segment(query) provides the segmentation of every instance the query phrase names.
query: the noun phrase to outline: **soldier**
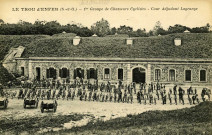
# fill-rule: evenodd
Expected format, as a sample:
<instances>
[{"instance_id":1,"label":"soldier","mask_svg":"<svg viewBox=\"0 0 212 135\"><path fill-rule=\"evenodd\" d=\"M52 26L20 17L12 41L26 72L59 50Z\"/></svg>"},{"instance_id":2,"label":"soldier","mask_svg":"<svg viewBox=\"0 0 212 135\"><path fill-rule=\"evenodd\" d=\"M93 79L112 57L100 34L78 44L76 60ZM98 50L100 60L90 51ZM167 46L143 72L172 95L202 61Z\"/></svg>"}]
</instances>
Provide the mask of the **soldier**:
<instances>
[{"instance_id":1,"label":"soldier","mask_svg":"<svg viewBox=\"0 0 212 135\"><path fill-rule=\"evenodd\" d=\"M162 95L163 99L163 105L166 104L166 100L167 96L166 94L166 90L163 91L163 97Z\"/></svg>"},{"instance_id":2,"label":"soldier","mask_svg":"<svg viewBox=\"0 0 212 135\"><path fill-rule=\"evenodd\" d=\"M51 90L50 88L47 92L47 100L49 100L51 95Z\"/></svg>"},{"instance_id":3,"label":"soldier","mask_svg":"<svg viewBox=\"0 0 212 135\"><path fill-rule=\"evenodd\" d=\"M122 103L122 92L123 91L119 90L118 95L118 102L121 101Z\"/></svg>"},{"instance_id":4,"label":"soldier","mask_svg":"<svg viewBox=\"0 0 212 135\"><path fill-rule=\"evenodd\" d=\"M67 101L70 97L71 99L71 90L69 88L68 90ZM53 91L53 93L54 93L54 92Z\"/></svg>"},{"instance_id":5,"label":"soldier","mask_svg":"<svg viewBox=\"0 0 212 135\"><path fill-rule=\"evenodd\" d=\"M117 97L116 90L114 93L114 102L116 102Z\"/></svg>"},{"instance_id":6,"label":"soldier","mask_svg":"<svg viewBox=\"0 0 212 135\"><path fill-rule=\"evenodd\" d=\"M97 94L95 90L93 96L93 101L97 100Z\"/></svg>"},{"instance_id":7,"label":"soldier","mask_svg":"<svg viewBox=\"0 0 212 135\"><path fill-rule=\"evenodd\" d=\"M151 91L149 94L149 104L151 105L153 102L153 96Z\"/></svg>"},{"instance_id":8,"label":"soldier","mask_svg":"<svg viewBox=\"0 0 212 135\"><path fill-rule=\"evenodd\" d=\"M109 96L110 99L109 99L111 103L112 101L113 96L112 95L110 91Z\"/></svg>"},{"instance_id":9,"label":"soldier","mask_svg":"<svg viewBox=\"0 0 212 135\"><path fill-rule=\"evenodd\" d=\"M171 105L172 103L172 91L170 87L168 94L168 96L170 103Z\"/></svg>"},{"instance_id":10,"label":"soldier","mask_svg":"<svg viewBox=\"0 0 212 135\"><path fill-rule=\"evenodd\" d=\"M42 101L45 97L45 90L42 90L42 93L41 95Z\"/></svg>"},{"instance_id":11,"label":"soldier","mask_svg":"<svg viewBox=\"0 0 212 135\"><path fill-rule=\"evenodd\" d=\"M178 90L179 92L179 104L182 100L182 104L184 105L184 101L183 94L184 96L184 91L180 86Z\"/></svg>"},{"instance_id":12,"label":"soldier","mask_svg":"<svg viewBox=\"0 0 212 135\"><path fill-rule=\"evenodd\" d=\"M192 104L192 98L190 96L190 92L191 94L190 89L191 88L187 89L188 100L190 104L191 106Z\"/></svg>"},{"instance_id":13,"label":"soldier","mask_svg":"<svg viewBox=\"0 0 212 135\"><path fill-rule=\"evenodd\" d=\"M72 98L72 102L74 100L75 94L75 89L73 89Z\"/></svg>"},{"instance_id":14,"label":"soldier","mask_svg":"<svg viewBox=\"0 0 212 135\"><path fill-rule=\"evenodd\" d=\"M56 94L56 89L53 89L52 99L54 99Z\"/></svg>"},{"instance_id":15,"label":"soldier","mask_svg":"<svg viewBox=\"0 0 212 135\"><path fill-rule=\"evenodd\" d=\"M105 94L103 92L102 97L102 101L100 102L104 102Z\"/></svg>"},{"instance_id":16,"label":"soldier","mask_svg":"<svg viewBox=\"0 0 212 135\"><path fill-rule=\"evenodd\" d=\"M142 104L141 103L141 95L139 91L137 93L137 99L138 103Z\"/></svg>"},{"instance_id":17,"label":"soldier","mask_svg":"<svg viewBox=\"0 0 212 135\"><path fill-rule=\"evenodd\" d=\"M127 102L127 94L125 90L123 98L123 103L126 102Z\"/></svg>"},{"instance_id":18,"label":"soldier","mask_svg":"<svg viewBox=\"0 0 212 135\"><path fill-rule=\"evenodd\" d=\"M130 96L131 105L133 102L133 95L131 91Z\"/></svg>"},{"instance_id":19,"label":"soldier","mask_svg":"<svg viewBox=\"0 0 212 135\"><path fill-rule=\"evenodd\" d=\"M146 106L146 102L148 98L148 97L147 93L145 93L144 96L144 103Z\"/></svg>"},{"instance_id":20,"label":"soldier","mask_svg":"<svg viewBox=\"0 0 212 135\"><path fill-rule=\"evenodd\" d=\"M153 94L152 94L155 105L156 105L157 101L157 95L154 91Z\"/></svg>"},{"instance_id":21,"label":"soldier","mask_svg":"<svg viewBox=\"0 0 212 135\"><path fill-rule=\"evenodd\" d=\"M177 86L176 84L173 88L174 94L175 95L177 95Z\"/></svg>"},{"instance_id":22,"label":"soldier","mask_svg":"<svg viewBox=\"0 0 212 135\"><path fill-rule=\"evenodd\" d=\"M108 98L108 93L106 93L105 102L107 102Z\"/></svg>"},{"instance_id":23,"label":"soldier","mask_svg":"<svg viewBox=\"0 0 212 135\"><path fill-rule=\"evenodd\" d=\"M18 99L21 98L23 98L23 90L22 87L19 91L19 94ZM3 89L3 87L1 85L0 92L1 96L4 96Z\"/></svg>"},{"instance_id":24,"label":"soldier","mask_svg":"<svg viewBox=\"0 0 212 135\"><path fill-rule=\"evenodd\" d=\"M88 96L89 101L91 101L92 95L92 91L89 92L89 98Z\"/></svg>"}]
</instances>

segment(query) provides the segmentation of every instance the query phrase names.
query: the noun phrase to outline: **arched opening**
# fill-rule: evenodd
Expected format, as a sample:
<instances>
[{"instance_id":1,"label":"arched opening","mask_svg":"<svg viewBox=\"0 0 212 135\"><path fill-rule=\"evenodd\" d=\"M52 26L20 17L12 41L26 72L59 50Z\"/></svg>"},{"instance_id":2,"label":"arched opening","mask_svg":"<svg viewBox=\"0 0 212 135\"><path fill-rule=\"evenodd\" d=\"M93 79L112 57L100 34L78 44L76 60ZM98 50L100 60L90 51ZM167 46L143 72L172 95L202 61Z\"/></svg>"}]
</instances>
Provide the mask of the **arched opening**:
<instances>
[{"instance_id":1,"label":"arched opening","mask_svg":"<svg viewBox=\"0 0 212 135\"><path fill-rule=\"evenodd\" d=\"M56 69L52 68L47 69L47 73L46 71L47 75L47 78L51 78L56 79Z\"/></svg>"},{"instance_id":2,"label":"arched opening","mask_svg":"<svg viewBox=\"0 0 212 135\"><path fill-rule=\"evenodd\" d=\"M61 78L65 78L69 77L69 70L67 68L63 68L59 70L59 75Z\"/></svg>"},{"instance_id":3,"label":"arched opening","mask_svg":"<svg viewBox=\"0 0 212 135\"><path fill-rule=\"evenodd\" d=\"M132 81L136 83L144 83L146 80L146 76L145 69L140 67L136 67L138 68L134 68L132 71L132 76L133 80Z\"/></svg>"},{"instance_id":4,"label":"arched opening","mask_svg":"<svg viewBox=\"0 0 212 135\"><path fill-rule=\"evenodd\" d=\"M40 81L41 71L40 72L40 67L36 67L36 80L39 81Z\"/></svg>"}]
</instances>

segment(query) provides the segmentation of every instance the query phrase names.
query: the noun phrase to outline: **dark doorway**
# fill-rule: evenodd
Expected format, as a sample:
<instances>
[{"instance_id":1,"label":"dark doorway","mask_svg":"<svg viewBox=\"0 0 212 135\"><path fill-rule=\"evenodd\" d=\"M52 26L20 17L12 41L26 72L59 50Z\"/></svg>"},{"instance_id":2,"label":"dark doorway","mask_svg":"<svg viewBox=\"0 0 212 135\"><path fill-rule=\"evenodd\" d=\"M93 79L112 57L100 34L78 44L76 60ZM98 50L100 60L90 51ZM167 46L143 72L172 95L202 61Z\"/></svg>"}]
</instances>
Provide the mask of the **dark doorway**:
<instances>
[{"instance_id":1,"label":"dark doorway","mask_svg":"<svg viewBox=\"0 0 212 135\"><path fill-rule=\"evenodd\" d=\"M50 69L47 69L47 78L51 78L56 79L56 69L52 68L48 68Z\"/></svg>"},{"instance_id":2,"label":"dark doorway","mask_svg":"<svg viewBox=\"0 0 212 135\"><path fill-rule=\"evenodd\" d=\"M36 80L39 81L40 81L40 67L36 67Z\"/></svg>"},{"instance_id":3,"label":"dark doorway","mask_svg":"<svg viewBox=\"0 0 212 135\"><path fill-rule=\"evenodd\" d=\"M84 70L80 68L78 68L74 70L74 79L76 79L76 77L80 78L84 78Z\"/></svg>"},{"instance_id":4,"label":"dark doorway","mask_svg":"<svg viewBox=\"0 0 212 135\"><path fill-rule=\"evenodd\" d=\"M21 67L21 76L24 76L25 75L24 71L25 73L24 68L25 67Z\"/></svg>"},{"instance_id":5,"label":"dark doorway","mask_svg":"<svg viewBox=\"0 0 212 135\"><path fill-rule=\"evenodd\" d=\"M145 69L141 68L134 68L133 71L133 75L132 73L133 77L133 82L138 83L142 83L140 82L144 83L145 81Z\"/></svg>"}]
</instances>

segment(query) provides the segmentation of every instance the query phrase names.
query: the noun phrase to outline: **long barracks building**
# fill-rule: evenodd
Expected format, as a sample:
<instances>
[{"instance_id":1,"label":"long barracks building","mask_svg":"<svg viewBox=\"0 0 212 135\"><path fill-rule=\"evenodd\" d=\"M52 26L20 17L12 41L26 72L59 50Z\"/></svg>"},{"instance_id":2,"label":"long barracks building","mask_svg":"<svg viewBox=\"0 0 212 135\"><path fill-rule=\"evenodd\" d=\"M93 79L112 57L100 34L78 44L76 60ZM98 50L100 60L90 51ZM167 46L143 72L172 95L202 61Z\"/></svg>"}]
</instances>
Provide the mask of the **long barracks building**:
<instances>
[{"instance_id":1,"label":"long barracks building","mask_svg":"<svg viewBox=\"0 0 212 135\"><path fill-rule=\"evenodd\" d=\"M172 34L164 36L146 37L125 37L116 35L105 37L77 37L79 36L71 37L67 36L59 37L51 37L41 38L33 41L28 45L11 48L9 52L4 58L3 65L11 72L15 72L27 77L30 79L35 79L40 80L43 78L56 79L59 77L63 79L70 78L71 81L78 77L85 80L92 79L98 79L98 83L109 81L115 83L121 80L125 83L137 82L135 83L145 82L147 83L160 81L161 83L168 84L198 85L205 86L212 86L212 34L210 33L206 34L182 33L180 34Z\"/></svg>"}]
</instances>

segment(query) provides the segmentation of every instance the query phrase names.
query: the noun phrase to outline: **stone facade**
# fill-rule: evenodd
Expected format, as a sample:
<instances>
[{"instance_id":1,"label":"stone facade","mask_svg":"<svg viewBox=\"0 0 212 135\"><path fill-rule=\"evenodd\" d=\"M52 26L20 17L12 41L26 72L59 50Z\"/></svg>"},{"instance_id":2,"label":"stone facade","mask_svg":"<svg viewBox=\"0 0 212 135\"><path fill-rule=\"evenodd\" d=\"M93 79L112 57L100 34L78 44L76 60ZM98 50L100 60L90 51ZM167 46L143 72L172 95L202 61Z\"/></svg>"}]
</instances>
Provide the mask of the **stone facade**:
<instances>
[{"instance_id":1,"label":"stone facade","mask_svg":"<svg viewBox=\"0 0 212 135\"><path fill-rule=\"evenodd\" d=\"M21 59L17 59L17 70L20 74L20 67L24 66L25 70L25 76L27 76L31 79L34 79L36 75L36 68L39 67L41 71L40 78L47 77L46 73L47 69L51 67L57 70L56 77L60 76L59 75L59 69L66 68L69 70L69 76L72 81L74 78L74 69L79 68L84 69L84 79L87 80L87 70L91 68L97 69L97 76L99 83L109 81L113 83L118 82L118 70L119 68L123 69L123 82L130 84L133 80L133 69L137 68L141 68L145 70L145 79L147 83L154 82L158 82L155 79L155 69L160 69L161 75L160 82L168 84L189 84L208 85L212 85L212 65L211 61L204 63L198 63L202 61L198 61L194 60L189 62L184 60L175 62L175 61L171 62L165 59L163 60L156 60L158 59L149 60L147 59L134 61L136 60L120 59L113 59L109 60L105 59L79 59L71 58L73 59L49 58L35 58L23 59L19 58ZM172 69L175 71L175 81L169 81L169 70ZM185 81L185 70L191 70L191 81ZM206 70L206 81L200 81L200 70ZM105 67L110 69L110 78L105 80L104 75L104 71Z\"/></svg>"}]
</instances>

